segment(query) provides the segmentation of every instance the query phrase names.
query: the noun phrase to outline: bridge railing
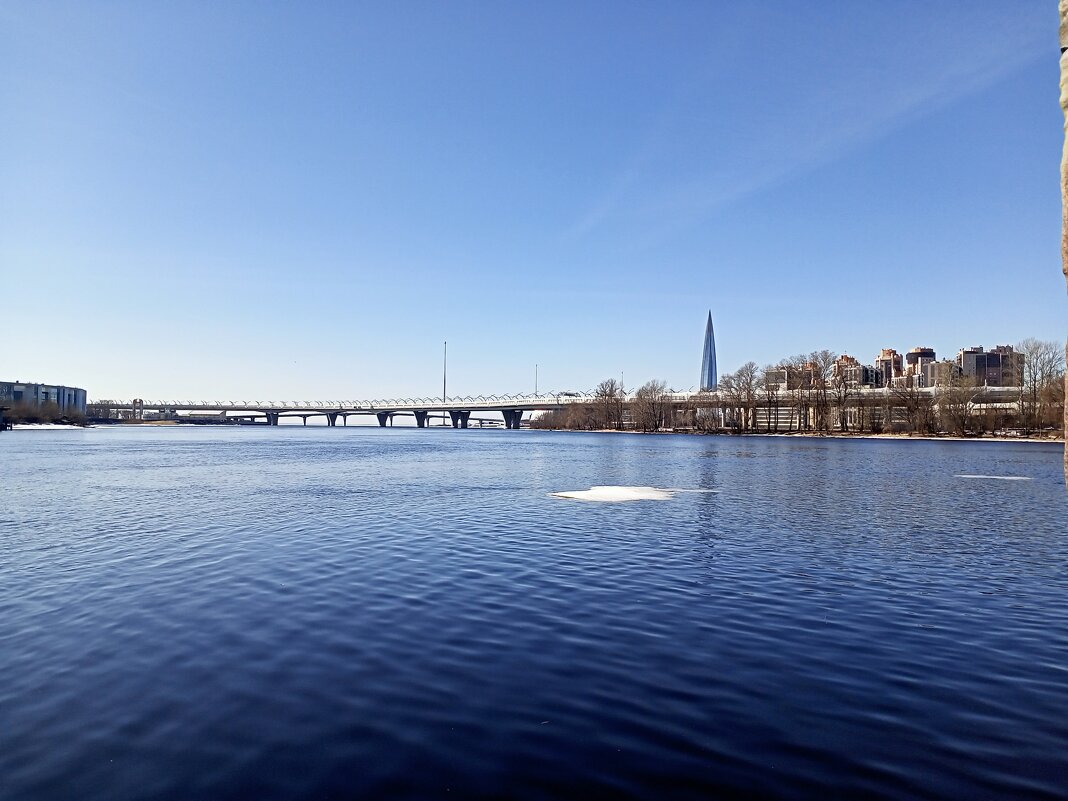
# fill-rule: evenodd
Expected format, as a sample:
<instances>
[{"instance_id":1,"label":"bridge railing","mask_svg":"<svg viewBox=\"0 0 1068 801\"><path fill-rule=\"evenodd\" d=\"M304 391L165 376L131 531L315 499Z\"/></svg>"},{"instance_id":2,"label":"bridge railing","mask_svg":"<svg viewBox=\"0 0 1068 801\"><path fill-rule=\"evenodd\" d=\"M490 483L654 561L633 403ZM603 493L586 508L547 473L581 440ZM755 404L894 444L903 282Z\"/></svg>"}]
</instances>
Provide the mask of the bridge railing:
<instances>
[{"instance_id":1,"label":"bridge railing","mask_svg":"<svg viewBox=\"0 0 1068 801\"><path fill-rule=\"evenodd\" d=\"M330 412L367 413L383 411L448 410L466 409L501 410L514 408L527 409L540 409L595 402L599 399L591 392L560 391L532 394L514 394L435 397L389 398L365 400L303 401L289 400L245 400L241 401L179 400L108 401L108 405L115 409L129 410L137 408L148 410L201 411L289 412L323 413ZM731 397L721 392L687 392L666 392L664 401L675 403L730 401ZM1010 402L1019 398L1022 390L1018 387L986 387L977 389L983 397ZM851 390L851 398L874 400L894 393L892 388L863 388ZM933 387L919 390L924 394L937 396L941 388ZM782 402L791 397L792 392L784 390L776 394ZM621 400L631 404L636 398L636 393L626 393ZM815 390L807 390L807 394L815 394ZM764 398L761 392L758 403Z\"/></svg>"}]
</instances>

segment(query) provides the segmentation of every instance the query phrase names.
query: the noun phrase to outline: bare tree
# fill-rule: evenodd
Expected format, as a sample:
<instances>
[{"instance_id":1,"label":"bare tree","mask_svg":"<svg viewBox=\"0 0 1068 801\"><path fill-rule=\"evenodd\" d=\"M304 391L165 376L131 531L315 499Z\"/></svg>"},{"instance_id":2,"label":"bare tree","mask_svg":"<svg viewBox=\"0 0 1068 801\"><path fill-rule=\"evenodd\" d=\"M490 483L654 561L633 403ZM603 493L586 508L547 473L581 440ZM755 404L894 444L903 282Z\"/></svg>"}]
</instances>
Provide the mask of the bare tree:
<instances>
[{"instance_id":1,"label":"bare tree","mask_svg":"<svg viewBox=\"0 0 1068 801\"><path fill-rule=\"evenodd\" d=\"M742 427L744 431L751 431L755 429L755 412L760 374L760 369L754 361L748 361L739 367L734 374L735 385L742 411Z\"/></svg>"},{"instance_id":2,"label":"bare tree","mask_svg":"<svg viewBox=\"0 0 1068 801\"><path fill-rule=\"evenodd\" d=\"M1046 386L1042 394L1041 405L1044 417L1039 421L1044 428L1059 428L1059 424L1064 414L1066 387L1067 381L1055 380Z\"/></svg>"},{"instance_id":3,"label":"bare tree","mask_svg":"<svg viewBox=\"0 0 1068 801\"><path fill-rule=\"evenodd\" d=\"M1043 400L1048 397L1047 388L1054 383L1059 383L1063 380L1065 368L1065 359L1060 347L1056 342L1027 338L1016 345L1016 350L1024 354L1024 366L1023 387L1021 399L1021 416L1024 427L1030 431L1041 427L1044 415Z\"/></svg>"},{"instance_id":4,"label":"bare tree","mask_svg":"<svg viewBox=\"0 0 1068 801\"><path fill-rule=\"evenodd\" d=\"M912 381L908 381L902 385L891 388L889 393L895 405L905 409L907 425L910 433L928 434L933 433L935 425L934 404L934 398Z\"/></svg>"},{"instance_id":5,"label":"bare tree","mask_svg":"<svg viewBox=\"0 0 1068 801\"><path fill-rule=\"evenodd\" d=\"M600 427L608 429L621 427L622 419L623 395L622 388L615 379L607 379L598 385L594 393L597 419Z\"/></svg>"},{"instance_id":6,"label":"bare tree","mask_svg":"<svg viewBox=\"0 0 1068 801\"><path fill-rule=\"evenodd\" d=\"M837 425L840 432L845 433L849 430L849 404L853 393L844 373L832 373L831 384L831 398L837 417Z\"/></svg>"},{"instance_id":7,"label":"bare tree","mask_svg":"<svg viewBox=\"0 0 1068 801\"><path fill-rule=\"evenodd\" d=\"M799 354L782 362L779 368L785 370L788 390L791 396L793 413L792 417L796 419L796 425L799 432L810 428L808 410L807 395L811 385L811 377L806 369L808 365L808 357L804 354ZM793 431L794 423L792 418L789 429Z\"/></svg>"},{"instance_id":8,"label":"bare tree","mask_svg":"<svg viewBox=\"0 0 1068 801\"><path fill-rule=\"evenodd\" d=\"M742 429L743 425L741 408L742 402L737 382L734 374L725 374L719 377L717 389L722 407L723 425L734 433L739 433Z\"/></svg>"},{"instance_id":9,"label":"bare tree","mask_svg":"<svg viewBox=\"0 0 1068 801\"><path fill-rule=\"evenodd\" d=\"M806 368L815 398L815 419L816 428L821 431L827 431L830 427L830 406L828 398L828 393L836 357L833 351L824 349L810 354Z\"/></svg>"},{"instance_id":10,"label":"bare tree","mask_svg":"<svg viewBox=\"0 0 1068 801\"><path fill-rule=\"evenodd\" d=\"M702 393L693 399L691 412L694 428L703 433L719 431L723 400L722 386L715 395L708 393Z\"/></svg>"},{"instance_id":11,"label":"bare tree","mask_svg":"<svg viewBox=\"0 0 1068 801\"><path fill-rule=\"evenodd\" d=\"M765 413L766 432L770 433L773 429L778 432L778 410L781 404L780 395L779 368L772 365L765 365L761 370L758 387Z\"/></svg>"},{"instance_id":12,"label":"bare tree","mask_svg":"<svg viewBox=\"0 0 1068 801\"><path fill-rule=\"evenodd\" d=\"M949 383L939 388L937 400L939 417L943 429L962 436L973 430L975 421L976 403L982 391L973 378L965 376L954 376Z\"/></svg>"},{"instance_id":13,"label":"bare tree","mask_svg":"<svg viewBox=\"0 0 1068 801\"><path fill-rule=\"evenodd\" d=\"M667 405L665 381L650 380L636 391L631 407L635 427L644 432L659 431L664 425Z\"/></svg>"}]
</instances>

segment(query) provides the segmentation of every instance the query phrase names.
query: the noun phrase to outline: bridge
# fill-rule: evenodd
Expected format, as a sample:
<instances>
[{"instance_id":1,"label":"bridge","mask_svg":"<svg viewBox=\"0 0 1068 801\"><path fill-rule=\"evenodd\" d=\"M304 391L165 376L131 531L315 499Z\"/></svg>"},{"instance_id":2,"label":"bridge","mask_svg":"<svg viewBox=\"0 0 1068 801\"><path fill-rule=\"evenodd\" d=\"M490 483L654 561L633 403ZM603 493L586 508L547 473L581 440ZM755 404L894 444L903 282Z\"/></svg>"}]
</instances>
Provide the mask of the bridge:
<instances>
[{"instance_id":1,"label":"bridge","mask_svg":"<svg viewBox=\"0 0 1068 801\"><path fill-rule=\"evenodd\" d=\"M562 409L573 404L592 404L601 401L593 392L569 392L521 395L486 395L440 398L404 398L371 400L301 401L241 401L141 400L106 402L110 410L122 412L135 419L143 419L146 411L162 415L210 415L220 420L245 420L275 426L284 418L301 418L305 426L309 417L324 417L328 426L336 426L339 418L345 426L350 416L374 416L381 427L391 426L397 416L410 416L421 429L433 419L449 420L454 428L468 428L471 422L489 422L487 418L471 415L500 414L506 429L519 429L527 413ZM672 418L677 411L716 407L724 409L739 408L748 403L738 392L721 390L709 392L666 392L656 400L670 409ZM1022 395L1020 387L984 387L973 389L972 402L1005 405L1017 403ZM896 390L887 388L850 389L851 404L861 405L885 403L898 406L904 403ZM786 389L777 393L772 405L762 392L750 398L748 404L755 408L770 408L778 418L778 408L797 402ZM914 389L917 396L926 396L937 402L941 388ZM803 390L803 405L815 404L817 390ZM618 398L628 408L637 398L633 392Z\"/></svg>"},{"instance_id":2,"label":"bridge","mask_svg":"<svg viewBox=\"0 0 1068 801\"><path fill-rule=\"evenodd\" d=\"M525 395L487 395L441 398L408 398L369 400L305 401L244 401L136 400L107 403L110 409L127 413L135 419L142 419L145 412L164 414L214 415L223 419L256 420L276 427L283 418L301 418L306 425L308 417L324 416L328 426L335 426L339 418L345 426L349 416L374 416L382 428L391 425L394 417L413 416L417 426L425 428L434 416L449 419L454 428L468 428L473 414L498 413L502 415L505 429L521 428L524 413L559 409L574 403L592 403L595 399L592 393L560 392Z\"/></svg>"}]
</instances>

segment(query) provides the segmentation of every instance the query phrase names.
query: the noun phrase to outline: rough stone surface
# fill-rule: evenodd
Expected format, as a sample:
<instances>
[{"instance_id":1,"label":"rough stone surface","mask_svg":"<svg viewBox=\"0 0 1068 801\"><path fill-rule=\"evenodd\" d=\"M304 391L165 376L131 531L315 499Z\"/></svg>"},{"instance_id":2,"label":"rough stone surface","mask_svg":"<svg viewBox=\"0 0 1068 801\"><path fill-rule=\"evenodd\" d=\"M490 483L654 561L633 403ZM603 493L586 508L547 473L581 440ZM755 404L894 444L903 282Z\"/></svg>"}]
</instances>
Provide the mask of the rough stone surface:
<instances>
[{"instance_id":1,"label":"rough stone surface","mask_svg":"<svg viewBox=\"0 0 1068 801\"><path fill-rule=\"evenodd\" d=\"M1062 267L1066 280L1066 288L1068 288L1068 0L1059 0L1059 42L1061 51L1060 62L1060 103L1064 117L1065 137L1062 153L1061 172L1062 206ZM1064 462L1066 486L1068 486L1068 403L1066 403L1064 417L1066 440ZM1065 390L1068 397L1068 372L1065 376ZM1066 358L1068 358L1068 341L1065 342Z\"/></svg>"}]
</instances>

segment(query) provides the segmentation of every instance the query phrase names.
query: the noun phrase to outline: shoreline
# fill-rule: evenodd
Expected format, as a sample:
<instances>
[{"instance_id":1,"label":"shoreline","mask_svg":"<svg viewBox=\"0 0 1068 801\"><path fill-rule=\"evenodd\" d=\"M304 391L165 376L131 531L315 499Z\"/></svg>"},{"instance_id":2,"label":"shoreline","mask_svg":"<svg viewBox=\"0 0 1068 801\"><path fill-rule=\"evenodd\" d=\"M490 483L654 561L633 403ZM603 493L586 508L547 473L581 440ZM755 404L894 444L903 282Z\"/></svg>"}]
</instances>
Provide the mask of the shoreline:
<instances>
[{"instance_id":1,"label":"shoreline","mask_svg":"<svg viewBox=\"0 0 1068 801\"><path fill-rule=\"evenodd\" d=\"M1050 444L1064 444L1064 438L1015 437L1000 437L991 435L979 437L964 437L953 435L872 434L799 432L750 432L735 434L723 432L668 431L648 432L629 430L607 429L584 430L554 428L552 429L531 429L529 430L571 433L595 433L645 435L657 435L672 434L688 436L702 436L736 438L741 439L755 437L799 438L808 439L873 440L955 442L980 442Z\"/></svg>"},{"instance_id":2,"label":"shoreline","mask_svg":"<svg viewBox=\"0 0 1068 801\"><path fill-rule=\"evenodd\" d=\"M979 437L964 437L953 435L867 434L834 432L830 433L808 432L748 432L735 434L722 432L670 431L646 432L631 430L605 429L586 430L554 428L526 428L522 430L567 433L592 433L605 434L705 436L743 439L753 437L797 438L806 439L871 440L953 442L1017 443L1044 444L1065 444L1063 438L985 436ZM125 427L122 424L103 425L89 424L83 425L48 423L17 423L9 430L14 431L66 431ZM192 427L198 424L184 424L180 421L145 421L134 424L126 424L126 427Z\"/></svg>"}]
</instances>

